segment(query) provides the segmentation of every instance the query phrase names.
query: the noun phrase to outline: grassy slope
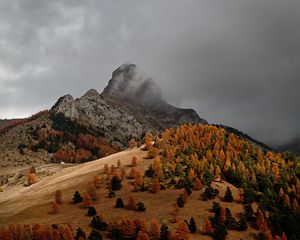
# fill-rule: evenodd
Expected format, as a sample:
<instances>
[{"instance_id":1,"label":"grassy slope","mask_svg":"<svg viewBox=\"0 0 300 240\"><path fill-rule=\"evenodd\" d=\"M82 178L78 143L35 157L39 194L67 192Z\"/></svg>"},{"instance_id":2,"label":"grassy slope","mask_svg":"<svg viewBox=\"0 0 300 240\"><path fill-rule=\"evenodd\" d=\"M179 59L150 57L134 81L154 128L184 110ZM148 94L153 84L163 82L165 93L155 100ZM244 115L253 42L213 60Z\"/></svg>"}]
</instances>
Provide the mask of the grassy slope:
<instances>
[{"instance_id":1,"label":"grassy slope","mask_svg":"<svg viewBox=\"0 0 300 240\"><path fill-rule=\"evenodd\" d=\"M7 187L0 195L0 227L13 223L22 223L63 224L70 223L73 228L81 227L88 232L91 230L89 226L91 218L86 216L86 210L70 203L73 194L77 189L82 193L85 191L87 183L92 180L94 176L101 175L101 171L105 163L116 165L119 158L124 166L130 164L133 154L139 158L138 168L144 171L152 161L146 159L147 153L139 149L134 149L121 152L102 159L62 169L52 176L46 176L37 183L29 187L25 187L21 185ZM140 213L123 209L114 209L116 198L111 199L106 197L108 191L103 185L97 192L100 199L93 204L97 210L103 215L105 220L119 219L123 217L131 218L140 217L150 222L153 217L156 217L160 223L166 222L172 230L176 225L169 222L172 205L183 190L168 189L155 194L146 192L132 193L138 200L144 203L147 209L145 213ZM200 192L194 191L187 203L180 213L181 219L187 219L194 217L199 228L202 228L205 217L213 214L209 212L213 201L220 201L219 197L210 201L203 201L199 200ZM58 189L62 190L64 201L58 214L52 215L47 214L50 204L54 199L54 192ZM243 237L247 239L253 239L252 235L255 230L251 229L246 232L229 231L228 239L239 239ZM124 180L122 190L116 192L116 197L122 197L123 201L126 202L127 197L132 188L130 181ZM235 202L231 203L221 202L221 206L230 207L234 216L237 217L243 210L243 206ZM220 192L219 196L223 196L228 183L214 183L215 187L219 188ZM209 237L198 234L193 234L191 239L210 239ZM231 185L233 192L233 196L237 199L237 189ZM126 167L128 173L130 168Z\"/></svg>"}]
</instances>

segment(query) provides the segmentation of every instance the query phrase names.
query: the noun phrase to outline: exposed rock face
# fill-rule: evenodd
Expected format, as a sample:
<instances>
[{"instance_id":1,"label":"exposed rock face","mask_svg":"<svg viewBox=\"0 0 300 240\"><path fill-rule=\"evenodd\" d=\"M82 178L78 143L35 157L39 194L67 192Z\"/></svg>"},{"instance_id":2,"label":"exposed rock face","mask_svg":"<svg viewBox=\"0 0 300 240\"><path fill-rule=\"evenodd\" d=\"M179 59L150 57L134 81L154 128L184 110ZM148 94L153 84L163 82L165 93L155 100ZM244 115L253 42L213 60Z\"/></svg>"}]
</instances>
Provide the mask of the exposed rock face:
<instances>
[{"instance_id":1,"label":"exposed rock face","mask_svg":"<svg viewBox=\"0 0 300 240\"><path fill-rule=\"evenodd\" d=\"M172 106L163 101L161 92L159 87L153 80L144 78L138 71L136 66L132 64L124 64L113 72L111 79L101 95L94 89L89 90L85 95L75 100L70 95L66 95L58 100L52 109L56 113L60 112L84 125L88 126L103 133L110 140L119 142L125 144L131 137L140 138L147 130L160 131L166 128L177 126L184 123L199 123L206 124L207 122L199 117L197 113L191 109L180 109Z\"/></svg>"}]
</instances>

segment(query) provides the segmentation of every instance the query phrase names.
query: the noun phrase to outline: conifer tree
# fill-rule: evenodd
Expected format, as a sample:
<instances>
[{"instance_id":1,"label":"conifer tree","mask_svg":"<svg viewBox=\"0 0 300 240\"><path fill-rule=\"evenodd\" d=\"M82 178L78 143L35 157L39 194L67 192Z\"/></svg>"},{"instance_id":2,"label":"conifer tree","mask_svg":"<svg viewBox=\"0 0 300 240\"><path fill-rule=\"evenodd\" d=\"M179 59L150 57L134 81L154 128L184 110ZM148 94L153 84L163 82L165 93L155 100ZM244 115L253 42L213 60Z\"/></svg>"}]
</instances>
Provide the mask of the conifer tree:
<instances>
[{"instance_id":1,"label":"conifer tree","mask_svg":"<svg viewBox=\"0 0 300 240\"><path fill-rule=\"evenodd\" d=\"M93 216L97 215L97 211L96 210L94 207L89 207L88 209L87 216Z\"/></svg>"},{"instance_id":2,"label":"conifer tree","mask_svg":"<svg viewBox=\"0 0 300 240\"><path fill-rule=\"evenodd\" d=\"M79 226L76 231L75 240L86 239L86 234Z\"/></svg>"},{"instance_id":3,"label":"conifer tree","mask_svg":"<svg viewBox=\"0 0 300 240\"><path fill-rule=\"evenodd\" d=\"M197 229L196 224L196 222L195 222L193 217L192 216L188 225L190 232L191 233L195 233Z\"/></svg>"},{"instance_id":4,"label":"conifer tree","mask_svg":"<svg viewBox=\"0 0 300 240\"><path fill-rule=\"evenodd\" d=\"M63 203L62 198L62 194L60 190L57 190L55 193L55 200L57 203L58 204L62 204Z\"/></svg>"},{"instance_id":5,"label":"conifer tree","mask_svg":"<svg viewBox=\"0 0 300 240\"><path fill-rule=\"evenodd\" d=\"M164 223L163 223L160 228L160 236L159 240L168 240L169 238L169 230L168 226Z\"/></svg>"},{"instance_id":6,"label":"conifer tree","mask_svg":"<svg viewBox=\"0 0 300 240\"><path fill-rule=\"evenodd\" d=\"M50 210L49 213L54 214L58 213L59 209L59 206L56 201L53 201L51 204Z\"/></svg>"},{"instance_id":7,"label":"conifer tree","mask_svg":"<svg viewBox=\"0 0 300 240\"><path fill-rule=\"evenodd\" d=\"M140 231L137 236L137 240L150 240L150 239L147 233L146 233L142 231Z\"/></svg>"},{"instance_id":8,"label":"conifer tree","mask_svg":"<svg viewBox=\"0 0 300 240\"><path fill-rule=\"evenodd\" d=\"M233 200L232 192L228 186L227 187L226 192L224 197L224 201L228 202L232 202Z\"/></svg>"},{"instance_id":9,"label":"conifer tree","mask_svg":"<svg viewBox=\"0 0 300 240\"><path fill-rule=\"evenodd\" d=\"M91 206L92 205L92 201L90 195L87 193L86 192L83 196L83 200L82 205L84 208L87 208Z\"/></svg>"},{"instance_id":10,"label":"conifer tree","mask_svg":"<svg viewBox=\"0 0 300 240\"><path fill-rule=\"evenodd\" d=\"M127 208L131 210L136 210L136 206L137 202L136 204L136 199L133 195L129 195L128 197Z\"/></svg>"},{"instance_id":11,"label":"conifer tree","mask_svg":"<svg viewBox=\"0 0 300 240\"><path fill-rule=\"evenodd\" d=\"M246 231L248 227L247 224L247 220L245 215L243 214L240 219L239 224L239 230L244 231Z\"/></svg>"},{"instance_id":12,"label":"conifer tree","mask_svg":"<svg viewBox=\"0 0 300 240\"><path fill-rule=\"evenodd\" d=\"M146 209L144 205L144 203L140 202L137 203L136 211L141 212L147 211L146 210Z\"/></svg>"},{"instance_id":13,"label":"conifer tree","mask_svg":"<svg viewBox=\"0 0 300 240\"><path fill-rule=\"evenodd\" d=\"M151 189L151 193L156 193L160 190L160 186L158 178L153 178L152 181Z\"/></svg>"},{"instance_id":14,"label":"conifer tree","mask_svg":"<svg viewBox=\"0 0 300 240\"><path fill-rule=\"evenodd\" d=\"M113 176L113 177L111 181L111 189L114 191L118 190L122 188L121 180L116 176Z\"/></svg>"},{"instance_id":15,"label":"conifer tree","mask_svg":"<svg viewBox=\"0 0 300 240\"><path fill-rule=\"evenodd\" d=\"M116 201L115 208L123 208L124 206L123 200L120 198L119 197Z\"/></svg>"},{"instance_id":16,"label":"conifer tree","mask_svg":"<svg viewBox=\"0 0 300 240\"><path fill-rule=\"evenodd\" d=\"M152 239L156 239L158 240L160 235L160 226L156 218L154 218L151 220L150 227L150 233L152 237Z\"/></svg>"},{"instance_id":17,"label":"conifer tree","mask_svg":"<svg viewBox=\"0 0 300 240\"><path fill-rule=\"evenodd\" d=\"M76 191L73 196L72 201L73 199L73 203L76 203L74 204L82 202L83 199L78 191Z\"/></svg>"},{"instance_id":18,"label":"conifer tree","mask_svg":"<svg viewBox=\"0 0 300 240\"><path fill-rule=\"evenodd\" d=\"M98 231L92 230L89 236L88 235L88 240L102 240L103 239L101 235Z\"/></svg>"}]
</instances>

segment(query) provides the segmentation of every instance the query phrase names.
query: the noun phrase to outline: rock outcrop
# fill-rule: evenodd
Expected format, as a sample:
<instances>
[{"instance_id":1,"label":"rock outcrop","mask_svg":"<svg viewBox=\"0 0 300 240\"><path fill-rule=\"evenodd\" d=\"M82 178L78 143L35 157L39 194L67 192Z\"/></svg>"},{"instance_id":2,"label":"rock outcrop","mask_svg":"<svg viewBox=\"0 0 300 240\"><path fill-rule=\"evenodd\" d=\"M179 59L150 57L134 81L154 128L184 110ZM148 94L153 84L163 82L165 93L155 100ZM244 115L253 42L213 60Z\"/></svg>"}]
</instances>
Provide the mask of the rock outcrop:
<instances>
[{"instance_id":1,"label":"rock outcrop","mask_svg":"<svg viewBox=\"0 0 300 240\"><path fill-rule=\"evenodd\" d=\"M56 113L61 113L70 118L103 134L109 140L120 143L124 145L131 138L140 138L147 131L160 131L166 128L174 127L184 123L197 123L206 124L207 122L199 117L197 113L191 109L180 109L172 106L163 101L161 92L159 86L151 79L145 79L138 71L137 67L132 64L124 64L113 72L112 77L107 86L100 95L94 88L90 90L80 98L75 99L70 95L65 95L59 99L52 109Z\"/></svg>"}]
</instances>

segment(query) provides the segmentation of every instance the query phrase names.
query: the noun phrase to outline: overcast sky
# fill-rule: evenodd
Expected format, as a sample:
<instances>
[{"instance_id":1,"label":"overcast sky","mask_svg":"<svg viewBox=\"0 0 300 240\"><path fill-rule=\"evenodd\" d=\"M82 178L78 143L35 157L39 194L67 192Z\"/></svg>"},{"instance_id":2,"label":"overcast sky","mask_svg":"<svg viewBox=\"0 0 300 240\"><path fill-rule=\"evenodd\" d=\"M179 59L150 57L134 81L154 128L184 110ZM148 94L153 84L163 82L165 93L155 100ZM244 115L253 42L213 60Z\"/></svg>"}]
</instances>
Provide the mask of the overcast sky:
<instances>
[{"instance_id":1,"label":"overcast sky","mask_svg":"<svg viewBox=\"0 0 300 240\"><path fill-rule=\"evenodd\" d=\"M279 143L290 139L300 134L300 96L300 0L158 0L154 1L132 0L71 0L67 1L43 0L0 0L0 118L23 117L52 106L60 96L69 93L78 98L91 88L96 88L100 93L111 77L111 72L123 63L136 63L146 76L150 76L160 85L165 99L175 106L194 108L201 117L213 123L221 123L238 128L256 138L269 143Z\"/></svg>"}]
</instances>

